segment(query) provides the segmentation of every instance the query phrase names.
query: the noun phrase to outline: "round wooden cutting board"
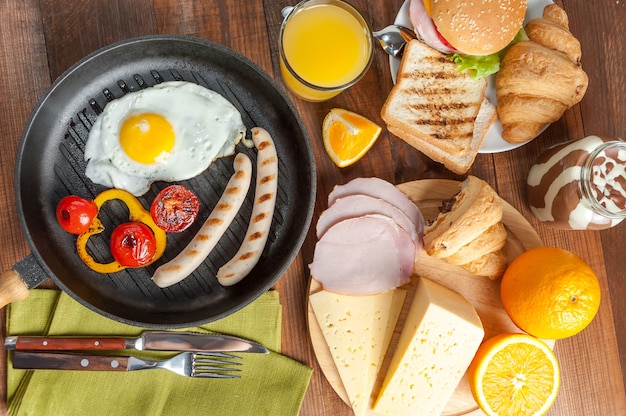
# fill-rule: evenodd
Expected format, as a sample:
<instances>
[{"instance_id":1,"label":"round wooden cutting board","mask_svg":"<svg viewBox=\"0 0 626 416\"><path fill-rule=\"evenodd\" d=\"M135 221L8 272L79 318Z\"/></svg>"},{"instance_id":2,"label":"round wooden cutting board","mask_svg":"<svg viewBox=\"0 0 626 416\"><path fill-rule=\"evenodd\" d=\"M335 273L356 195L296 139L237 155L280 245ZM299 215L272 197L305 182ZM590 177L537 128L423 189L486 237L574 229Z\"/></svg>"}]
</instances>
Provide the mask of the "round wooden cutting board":
<instances>
[{"instance_id":1,"label":"round wooden cutting board","mask_svg":"<svg viewBox=\"0 0 626 416\"><path fill-rule=\"evenodd\" d=\"M500 281L472 275L459 266L451 265L440 259L428 256L421 248L411 283L401 287L407 290L407 297L375 386L372 397L375 398L391 358L413 297L417 281L417 276L428 278L464 296L475 308L480 317L485 330L485 339L504 332L521 332L508 317L502 306L500 298ZM442 180L435 179L409 182L397 186L421 209L426 221L437 216L439 206L442 200L450 198L459 191L460 182L451 180ZM520 213L504 200L503 222L508 232L507 244L505 248L509 262L526 250L543 245L539 235ZM322 371L339 396L348 404L347 395L309 302L308 307L308 324L314 350ZM446 416L483 414L472 397L466 377L464 376L443 413ZM321 290L321 285L311 278L309 289L309 295ZM368 415L376 415L372 411Z\"/></svg>"}]
</instances>

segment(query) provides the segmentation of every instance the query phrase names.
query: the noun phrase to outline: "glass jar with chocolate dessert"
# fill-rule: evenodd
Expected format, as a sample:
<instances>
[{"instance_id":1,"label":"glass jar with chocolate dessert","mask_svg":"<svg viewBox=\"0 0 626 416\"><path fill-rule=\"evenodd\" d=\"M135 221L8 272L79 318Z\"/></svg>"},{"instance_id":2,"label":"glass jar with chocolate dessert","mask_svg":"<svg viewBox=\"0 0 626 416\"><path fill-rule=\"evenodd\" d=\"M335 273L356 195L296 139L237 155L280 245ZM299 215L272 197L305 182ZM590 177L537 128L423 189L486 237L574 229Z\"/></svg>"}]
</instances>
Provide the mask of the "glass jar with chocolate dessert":
<instances>
[{"instance_id":1,"label":"glass jar with chocolate dessert","mask_svg":"<svg viewBox=\"0 0 626 416\"><path fill-rule=\"evenodd\" d=\"M530 209L539 220L555 228L577 230L598 230L610 228L621 222L626 216L626 142L619 139L593 135L584 138L555 145L545 151L531 168L527 180L527 192Z\"/></svg>"}]
</instances>

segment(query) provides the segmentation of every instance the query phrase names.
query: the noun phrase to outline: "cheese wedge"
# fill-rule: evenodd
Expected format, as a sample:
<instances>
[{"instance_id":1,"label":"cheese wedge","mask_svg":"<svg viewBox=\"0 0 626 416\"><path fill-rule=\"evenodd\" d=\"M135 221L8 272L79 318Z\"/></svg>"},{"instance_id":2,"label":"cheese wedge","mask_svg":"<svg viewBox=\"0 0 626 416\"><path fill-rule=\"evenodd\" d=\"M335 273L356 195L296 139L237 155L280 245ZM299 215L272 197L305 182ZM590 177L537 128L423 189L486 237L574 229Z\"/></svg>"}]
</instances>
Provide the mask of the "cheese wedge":
<instances>
[{"instance_id":1,"label":"cheese wedge","mask_svg":"<svg viewBox=\"0 0 626 416\"><path fill-rule=\"evenodd\" d=\"M310 296L310 302L329 349L353 410L356 416L365 415L368 409L371 394L376 378L390 341L406 295L406 291L399 289L375 295L361 296L351 296L338 294L323 290Z\"/></svg>"},{"instance_id":2,"label":"cheese wedge","mask_svg":"<svg viewBox=\"0 0 626 416\"><path fill-rule=\"evenodd\" d=\"M383 415L440 415L467 369L483 339L484 332L480 319L472 305L462 296L430 280L420 278L411 306L398 343L378 396L373 407L374 412Z\"/></svg>"},{"instance_id":3,"label":"cheese wedge","mask_svg":"<svg viewBox=\"0 0 626 416\"><path fill-rule=\"evenodd\" d=\"M406 297L407 291L400 289L396 289L392 291L391 303L387 317L381 314L380 319L375 320L374 328L376 329L376 332L380 332L379 328L384 327L384 336L382 342L373 342L372 347L372 359L370 363L368 379L368 389L370 396L375 384L379 371L384 359L391 340ZM384 304L381 305L381 310L386 308L386 304L389 300L388 295L382 294L381 296Z\"/></svg>"}]
</instances>

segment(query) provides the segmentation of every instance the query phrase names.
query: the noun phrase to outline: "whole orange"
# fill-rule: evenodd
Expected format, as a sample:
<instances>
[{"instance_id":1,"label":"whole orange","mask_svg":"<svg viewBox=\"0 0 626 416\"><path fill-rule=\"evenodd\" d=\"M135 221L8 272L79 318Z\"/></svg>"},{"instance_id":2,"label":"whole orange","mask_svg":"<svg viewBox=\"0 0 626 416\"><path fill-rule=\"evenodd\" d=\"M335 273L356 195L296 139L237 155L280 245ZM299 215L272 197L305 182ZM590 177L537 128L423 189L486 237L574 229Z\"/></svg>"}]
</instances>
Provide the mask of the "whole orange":
<instances>
[{"instance_id":1,"label":"whole orange","mask_svg":"<svg viewBox=\"0 0 626 416\"><path fill-rule=\"evenodd\" d=\"M602 295L596 274L586 262L571 252L556 247L539 247L523 253L512 262L504 273L501 283L501 298L505 310L513 322L522 330L537 337L547 339L562 339L576 334L589 325L597 313Z\"/></svg>"}]
</instances>

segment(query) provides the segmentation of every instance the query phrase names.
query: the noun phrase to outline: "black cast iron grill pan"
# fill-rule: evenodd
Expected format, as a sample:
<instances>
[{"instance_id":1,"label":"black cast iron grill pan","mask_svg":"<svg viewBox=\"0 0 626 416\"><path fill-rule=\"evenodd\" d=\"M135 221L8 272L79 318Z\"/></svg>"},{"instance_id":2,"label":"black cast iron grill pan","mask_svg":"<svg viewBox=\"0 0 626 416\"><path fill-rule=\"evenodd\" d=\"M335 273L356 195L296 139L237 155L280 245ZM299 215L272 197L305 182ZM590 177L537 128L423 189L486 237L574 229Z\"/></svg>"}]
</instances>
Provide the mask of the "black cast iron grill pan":
<instances>
[{"instance_id":1,"label":"black cast iron grill pan","mask_svg":"<svg viewBox=\"0 0 626 416\"><path fill-rule=\"evenodd\" d=\"M79 302L104 316L133 325L160 328L188 327L222 318L245 306L271 287L289 266L304 241L312 217L315 195L315 168L311 147L303 124L288 98L266 74L252 62L227 48L205 40L183 36L158 35L133 39L115 44L89 55L67 71L55 82L36 107L27 123L18 152L15 175L16 202L21 226L32 253L13 267L25 288L31 289L49 277L62 289ZM232 156L217 160L201 175L181 183L193 190L201 201L201 213L192 227L182 233L168 234L167 248L161 260L144 268L128 269L109 275L96 273L83 264L76 254L75 237L63 231L56 222L55 209L59 200L70 193L92 199L105 188L85 178L84 146L92 124L108 102L127 93L173 79L197 83L220 93L238 108L247 127L260 126L269 131L275 142L279 159L279 187L275 212L268 241L259 263L243 281L231 287L221 287L214 277L218 268L234 255L242 241L251 213L254 190L252 185L243 207L216 248L192 275L180 283L164 289L159 288L149 279L156 268L179 253L200 227L219 198L233 172ZM100 261L110 261L108 238L115 225L128 220L128 211L122 202L114 201L105 205L99 215L105 226L105 232L89 240L88 249ZM157 182L139 199L147 209L159 190L172 183ZM256 176L256 150L239 144L236 151L246 153L255 165L253 183Z\"/></svg>"}]
</instances>

